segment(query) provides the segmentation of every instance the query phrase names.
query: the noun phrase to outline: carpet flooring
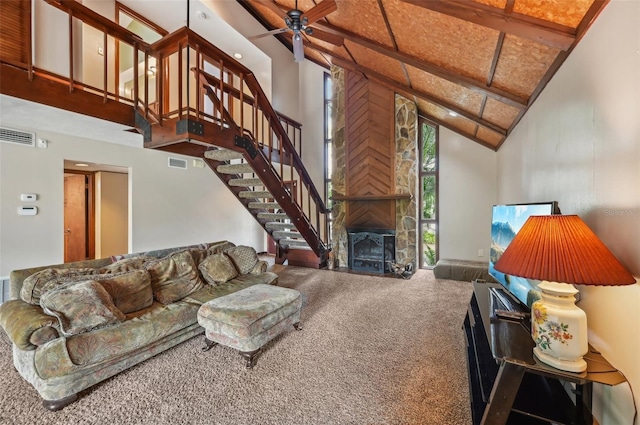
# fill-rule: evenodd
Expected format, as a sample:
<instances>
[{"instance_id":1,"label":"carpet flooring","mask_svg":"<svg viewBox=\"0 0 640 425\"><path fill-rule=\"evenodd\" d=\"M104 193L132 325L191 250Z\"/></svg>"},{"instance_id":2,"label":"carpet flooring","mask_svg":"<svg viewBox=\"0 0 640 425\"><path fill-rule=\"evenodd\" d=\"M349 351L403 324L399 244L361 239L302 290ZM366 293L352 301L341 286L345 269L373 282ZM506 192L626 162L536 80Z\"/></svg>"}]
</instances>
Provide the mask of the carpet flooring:
<instances>
[{"instance_id":1,"label":"carpet flooring","mask_svg":"<svg viewBox=\"0 0 640 425\"><path fill-rule=\"evenodd\" d=\"M203 336L196 337L80 393L79 400L59 412L46 412L37 393L13 368L11 350L6 334L0 333L0 424L111 424L381 424L469 425L470 419L464 336L461 328L472 291L471 283L435 279L432 272L421 269L409 280L274 265L282 286L297 289L303 294L302 331L292 329L269 343L252 370L247 370L237 351L219 346L202 353Z\"/></svg>"}]
</instances>

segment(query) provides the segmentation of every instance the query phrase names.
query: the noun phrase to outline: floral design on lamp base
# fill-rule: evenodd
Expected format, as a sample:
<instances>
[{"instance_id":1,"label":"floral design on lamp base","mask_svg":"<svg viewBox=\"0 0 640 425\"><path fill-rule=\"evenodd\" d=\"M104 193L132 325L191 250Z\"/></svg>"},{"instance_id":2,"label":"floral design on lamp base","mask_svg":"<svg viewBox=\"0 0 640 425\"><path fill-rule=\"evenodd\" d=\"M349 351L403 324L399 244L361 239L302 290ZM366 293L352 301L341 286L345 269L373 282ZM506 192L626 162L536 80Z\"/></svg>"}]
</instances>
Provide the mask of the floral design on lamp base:
<instances>
[{"instance_id":1,"label":"floral design on lamp base","mask_svg":"<svg viewBox=\"0 0 640 425\"><path fill-rule=\"evenodd\" d=\"M586 370L587 365L583 357L588 351L586 314L575 305L575 294L579 292L571 285L562 283L544 281L538 285L542 292L541 299L533 303L532 307L531 326L532 337L536 344L533 352L539 360L558 369L573 372L582 372Z\"/></svg>"}]
</instances>

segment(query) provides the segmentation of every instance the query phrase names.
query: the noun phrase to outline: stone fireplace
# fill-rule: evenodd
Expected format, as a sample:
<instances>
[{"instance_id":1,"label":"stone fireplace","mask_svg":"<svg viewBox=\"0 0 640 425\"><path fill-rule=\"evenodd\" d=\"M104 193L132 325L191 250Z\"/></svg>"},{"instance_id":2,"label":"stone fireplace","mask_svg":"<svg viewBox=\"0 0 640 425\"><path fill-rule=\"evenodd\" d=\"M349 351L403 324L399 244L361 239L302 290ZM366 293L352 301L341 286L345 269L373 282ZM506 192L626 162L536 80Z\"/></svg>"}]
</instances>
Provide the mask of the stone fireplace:
<instances>
[{"instance_id":1,"label":"stone fireplace","mask_svg":"<svg viewBox=\"0 0 640 425\"><path fill-rule=\"evenodd\" d=\"M337 267L350 267L350 241L348 229L356 228L361 231L377 233L382 229L389 229L388 234L395 234L391 260L401 264L413 263L414 270L417 266L417 226L419 193L418 188L418 139L417 106L413 101L393 93L385 100L384 113L392 123L386 143L386 151L389 158L386 166L391 166L388 180L382 183L378 181L382 173L373 172L368 179L360 177L362 164L349 159L349 154L354 155L354 150L349 148L354 143L362 143L354 138L354 132L348 134L349 124L347 115L346 97L351 95L345 81L352 85L357 77L340 67L332 66L333 93L332 122L333 161L332 188L333 210L331 242ZM366 102L373 104L379 96L379 88L374 79L361 84L370 84L368 89L372 94ZM362 145L372 151L373 156L364 157L363 163L369 161L369 167L378 167L376 153L371 150L372 143L367 141ZM375 130L385 118L368 125ZM375 190L375 184L379 188L382 184L389 188L385 191ZM376 220L383 215L388 218L381 223ZM380 149L379 143L374 149Z\"/></svg>"},{"instance_id":2,"label":"stone fireplace","mask_svg":"<svg viewBox=\"0 0 640 425\"><path fill-rule=\"evenodd\" d=\"M348 241L348 262L350 270L375 273L383 273L390 272L389 266L389 262L395 261L395 230L373 229L347 229Z\"/></svg>"}]
</instances>

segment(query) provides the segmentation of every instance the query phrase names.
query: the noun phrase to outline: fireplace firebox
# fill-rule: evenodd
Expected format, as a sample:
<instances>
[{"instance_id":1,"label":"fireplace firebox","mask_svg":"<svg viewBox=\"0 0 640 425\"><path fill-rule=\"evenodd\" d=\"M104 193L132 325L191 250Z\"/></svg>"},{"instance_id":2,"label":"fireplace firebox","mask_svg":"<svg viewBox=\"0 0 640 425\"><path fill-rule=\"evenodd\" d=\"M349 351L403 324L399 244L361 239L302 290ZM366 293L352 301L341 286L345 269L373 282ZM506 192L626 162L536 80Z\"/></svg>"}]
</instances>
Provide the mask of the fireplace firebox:
<instances>
[{"instance_id":1,"label":"fireplace firebox","mask_svg":"<svg viewBox=\"0 0 640 425\"><path fill-rule=\"evenodd\" d=\"M348 239L348 254L349 270L377 273L382 273L390 272L389 263L395 261L395 230L383 229L347 229Z\"/></svg>"}]
</instances>

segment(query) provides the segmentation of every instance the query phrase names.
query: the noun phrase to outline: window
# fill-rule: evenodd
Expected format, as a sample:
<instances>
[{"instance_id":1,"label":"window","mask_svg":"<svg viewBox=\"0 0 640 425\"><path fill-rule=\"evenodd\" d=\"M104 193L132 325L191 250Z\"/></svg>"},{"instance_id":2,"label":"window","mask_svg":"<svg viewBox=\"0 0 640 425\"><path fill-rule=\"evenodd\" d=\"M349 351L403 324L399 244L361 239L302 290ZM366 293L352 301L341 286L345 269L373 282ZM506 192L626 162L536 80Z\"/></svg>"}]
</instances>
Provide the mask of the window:
<instances>
[{"instance_id":1,"label":"window","mask_svg":"<svg viewBox=\"0 0 640 425\"><path fill-rule=\"evenodd\" d=\"M332 194L332 185L331 181L332 171L332 122L331 118L332 110L332 82L330 74L326 73L324 75L324 140L325 146L324 171L325 195L326 205L328 209L332 209L332 202L330 198ZM327 239L329 240L331 236L332 218L331 213L327 213Z\"/></svg>"},{"instance_id":2,"label":"window","mask_svg":"<svg viewBox=\"0 0 640 425\"><path fill-rule=\"evenodd\" d=\"M435 266L438 257L438 136L437 127L420 116L419 121L420 153L420 165L419 170L420 192L420 228L421 236L420 241L421 263L421 267L426 268Z\"/></svg>"}]
</instances>

